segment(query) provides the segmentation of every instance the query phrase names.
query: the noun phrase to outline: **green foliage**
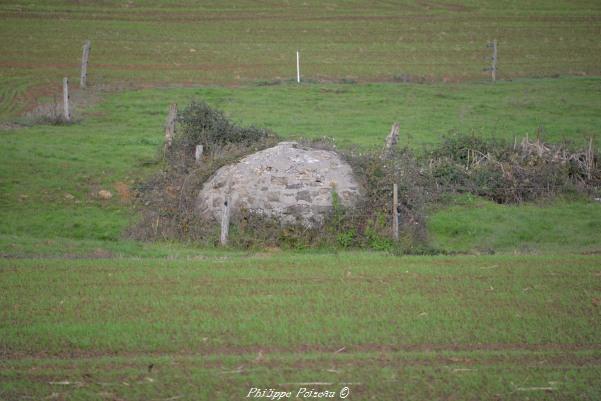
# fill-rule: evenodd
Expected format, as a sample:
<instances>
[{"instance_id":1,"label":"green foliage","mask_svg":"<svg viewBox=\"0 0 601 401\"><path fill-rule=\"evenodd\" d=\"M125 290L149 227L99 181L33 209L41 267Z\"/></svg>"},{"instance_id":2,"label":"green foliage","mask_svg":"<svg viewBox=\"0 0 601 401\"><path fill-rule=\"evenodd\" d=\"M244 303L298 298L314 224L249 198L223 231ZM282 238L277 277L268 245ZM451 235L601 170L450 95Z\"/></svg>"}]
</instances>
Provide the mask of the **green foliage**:
<instances>
[{"instance_id":1,"label":"green foliage","mask_svg":"<svg viewBox=\"0 0 601 401\"><path fill-rule=\"evenodd\" d=\"M388 232L388 220L384 214L380 214L374 219L368 222L364 232L368 247L374 250L381 251L388 251L394 248L396 248L392 239Z\"/></svg>"},{"instance_id":2,"label":"green foliage","mask_svg":"<svg viewBox=\"0 0 601 401\"><path fill-rule=\"evenodd\" d=\"M522 143L510 145L504 141L479 137L472 134L464 135L456 133L445 138L443 142L426 155L429 172L439 188L446 192L472 193L500 203L511 203L535 200L556 195L578 192L588 194L596 194L601 188L601 169L598 164L600 157L597 149L576 148L569 144L547 144L538 139L532 143L525 138Z\"/></svg>"},{"instance_id":3,"label":"green foliage","mask_svg":"<svg viewBox=\"0 0 601 401\"><path fill-rule=\"evenodd\" d=\"M243 146L259 143L271 134L266 130L253 127L244 128L234 124L226 117L222 111L211 108L205 101L192 101L178 116L178 121L180 129L174 140L174 148L183 147L187 149L192 149L197 145L203 145L206 151L213 152L217 149L230 144L239 144Z\"/></svg>"},{"instance_id":4,"label":"green foliage","mask_svg":"<svg viewBox=\"0 0 601 401\"><path fill-rule=\"evenodd\" d=\"M337 235L337 244L339 247L347 249L353 246L355 242L357 234L356 229L349 229L349 230L342 232Z\"/></svg>"},{"instance_id":5,"label":"green foliage","mask_svg":"<svg viewBox=\"0 0 601 401\"><path fill-rule=\"evenodd\" d=\"M142 218L127 229L127 237L142 240L170 239L209 245L214 245L217 231L214 224L200 221L194 210L195 198L200 187L214 172L225 165L234 163L246 155L271 146L277 142L277 136L266 130L241 127L231 122L221 111L211 108L204 102L193 101L178 115L176 133L172 146L160 146L167 162L161 171L136 185L137 206L141 209ZM201 160L195 160L195 149L197 145L202 145L205 151ZM247 247L254 242L241 241Z\"/></svg>"},{"instance_id":6,"label":"green foliage","mask_svg":"<svg viewBox=\"0 0 601 401\"><path fill-rule=\"evenodd\" d=\"M469 163L470 152L477 151L483 154L487 154L492 153L496 154L505 147L505 143L499 141L494 138L486 138L477 135L473 132L466 134L461 133L457 131L453 131L448 135L444 136L440 144L437 145L431 153L431 157L436 159L447 158L458 164L465 166Z\"/></svg>"},{"instance_id":7,"label":"green foliage","mask_svg":"<svg viewBox=\"0 0 601 401\"><path fill-rule=\"evenodd\" d=\"M336 240L336 246L343 248L349 248L356 245L357 237L357 228L350 226L349 222L347 218L349 214L341 204L339 196L337 192L333 189L332 194L332 210L329 217L326 222L326 229L331 231L334 233Z\"/></svg>"}]
</instances>

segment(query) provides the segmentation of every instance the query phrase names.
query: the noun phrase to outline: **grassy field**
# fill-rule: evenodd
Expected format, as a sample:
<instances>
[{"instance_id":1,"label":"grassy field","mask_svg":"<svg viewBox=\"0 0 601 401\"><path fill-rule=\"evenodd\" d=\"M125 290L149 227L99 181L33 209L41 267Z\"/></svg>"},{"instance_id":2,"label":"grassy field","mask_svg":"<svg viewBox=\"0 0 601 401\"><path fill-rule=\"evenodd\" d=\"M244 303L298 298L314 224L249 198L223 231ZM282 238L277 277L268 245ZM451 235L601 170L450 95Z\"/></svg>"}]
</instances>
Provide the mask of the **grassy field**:
<instances>
[{"instance_id":1,"label":"grassy field","mask_svg":"<svg viewBox=\"0 0 601 401\"><path fill-rule=\"evenodd\" d=\"M92 256L129 255L166 256L172 248L177 255L187 252L177 245L165 245L162 249L121 240L123 231L136 217L131 212L131 185L159 169L157 154L163 139L162 129L168 103L176 101L182 106L194 98L206 100L240 123L270 128L286 138L331 136L342 146L357 144L364 148L381 146L392 121L401 121L401 143L419 150L438 142L452 130L512 140L528 133L532 136L543 125L545 138L553 141L570 140L581 146L589 135L600 139L601 105L598 101L601 82L598 78L563 78L547 80L521 80L492 86L478 83L422 85L413 84L309 85L280 85L267 87L151 89L105 94L102 102L78 111L80 122L67 126L40 125L2 132L0 175L2 214L0 225L0 248L4 255L22 256L31 255L84 254ZM497 251L526 253L564 250L574 252L599 252L601 205L583 201L578 203L560 202L526 208L475 203L438 211L430 218L431 235L441 249L465 252ZM95 196L99 189L108 189L116 195L109 202ZM567 242L562 232L571 233Z\"/></svg>"},{"instance_id":2,"label":"grassy field","mask_svg":"<svg viewBox=\"0 0 601 401\"><path fill-rule=\"evenodd\" d=\"M374 253L343 253L336 255L295 255L274 253L249 258L225 257L194 261L120 260L74 261L28 260L0 260L0 353L0 399L49 398L76 400L101 399L154 399L227 400L244 399L251 387L296 391L302 387L336 391L348 385L351 399L520 399L595 400L601 396L598 380L601 368L601 338L598 330L601 264L599 257L424 257L400 258Z\"/></svg>"},{"instance_id":3,"label":"grassy field","mask_svg":"<svg viewBox=\"0 0 601 401\"><path fill-rule=\"evenodd\" d=\"M431 240L436 248L462 253L475 252L479 253L544 254L567 254L571 253L596 254L601 251L601 224L600 205L585 199L560 199L555 201L515 205L501 205L467 195L453 199L446 207L431 212L428 224Z\"/></svg>"},{"instance_id":4,"label":"grassy field","mask_svg":"<svg viewBox=\"0 0 601 401\"><path fill-rule=\"evenodd\" d=\"M277 249L236 250L177 243L142 243L124 239L124 230L137 219L132 188L163 167L158 156L168 104L176 101L181 108L192 99L203 99L240 124L270 128L286 139L332 137L340 147L379 148L394 121L401 122L400 144L422 152L454 131L512 141L540 131L545 141L568 141L579 147L592 137L597 148L601 135L601 3L595 0L475 1L276 1L108 0L38 0L30 2L0 1L0 315L0 401L27 400L243 400L253 387L291 392L291 399L307 398L308 391L348 391L350 400L601 400L601 202L574 196L520 205L501 205L470 196L453 196L427 210L428 234L431 248L463 255L440 257L398 257L376 252L341 252L331 249L295 252ZM60 102L61 79L69 76L76 123L58 126L39 124L36 106ZM78 90L81 47L86 39L92 40L88 91ZM488 83L486 43L499 40L499 82ZM303 85L295 85L295 50L300 50ZM113 199L103 200L96 195L101 188L113 192Z\"/></svg>"},{"instance_id":5,"label":"grassy field","mask_svg":"<svg viewBox=\"0 0 601 401\"><path fill-rule=\"evenodd\" d=\"M484 79L490 50L485 48L488 41L496 38L499 43L499 78L504 79L562 74L599 75L600 60L601 4L596 0L478 1L465 0L449 3L414 0L364 2L360 1L248 2L237 0L213 2L179 1L89 1L46 0L26 2L0 1L0 116L26 107L39 95L58 90L62 77L67 76L77 83L82 44L87 39L91 39L90 82L95 85L180 83L233 85L258 81L287 80L295 77L295 50L301 50L303 78L336 82L341 79L375 82L399 80L409 76L411 80L457 81Z\"/></svg>"}]
</instances>

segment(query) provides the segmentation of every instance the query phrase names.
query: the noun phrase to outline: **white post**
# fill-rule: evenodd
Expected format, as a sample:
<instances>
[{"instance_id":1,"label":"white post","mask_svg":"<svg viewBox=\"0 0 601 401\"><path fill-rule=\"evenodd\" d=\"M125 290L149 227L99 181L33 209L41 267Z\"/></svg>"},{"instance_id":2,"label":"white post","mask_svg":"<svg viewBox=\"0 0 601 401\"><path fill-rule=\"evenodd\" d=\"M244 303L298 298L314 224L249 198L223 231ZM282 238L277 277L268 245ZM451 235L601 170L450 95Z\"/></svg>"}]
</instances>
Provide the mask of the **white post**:
<instances>
[{"instance_id":1,"label":"white post","mask_svg":"<svg viewBox=\"0 0 601 401\"><path fill-rule=\"evenodd\" d=\"M63 80L63 89L64 111L64 117L65 121L70 122L71 118L69 107L69 94L68 83L68 79L66 76Z\"/></svg>"},{"instance_id":2,"label":"white post","mask_svg":"<svg viewBox=\"0 0 601 401\"><path fill-rule=\"evenodd\" d=\"M202 159L203 149L203 145L196 145L195 150L195 159L196 163L201 163Z\"/></svg>"},{"instance_id":3,"label":"white post","mask_svg":"<svg viewBox=\"0 0 601 401\"><path fill-rule=\"evenodd\" d=\"M300 83L300 52L297 50L296 54L297 58L296 57L297 69L297 83Z\"/></svg>"},{"instance_id":4,"label":"white post","mask_svg":"<svg viewBox=\"0 0 601 401\"><path fill-rule=\"evenodd\" d=\"M221 223L221 229L220 244L223 246L227 245L228 241L229 226L230 212L230 200L227 196L224 201L224 205Z\"/></svg>"}]
</instances>

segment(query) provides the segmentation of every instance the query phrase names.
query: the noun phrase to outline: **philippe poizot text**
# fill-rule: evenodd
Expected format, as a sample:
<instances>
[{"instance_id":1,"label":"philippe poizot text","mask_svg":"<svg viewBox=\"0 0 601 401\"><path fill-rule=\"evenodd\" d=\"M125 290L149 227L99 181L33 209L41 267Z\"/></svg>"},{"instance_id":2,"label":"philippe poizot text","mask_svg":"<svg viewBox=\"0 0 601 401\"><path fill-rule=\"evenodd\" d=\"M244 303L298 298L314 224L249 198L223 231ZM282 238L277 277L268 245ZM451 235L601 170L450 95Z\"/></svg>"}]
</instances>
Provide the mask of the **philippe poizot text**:
<instances>
[{"instance_id":1,"label":"philippe poizot text","mask_svg":"<svg viewBox=\"0 0 601 401\"><path fill-rule=\"evenodd\" d=\"M295 398L312 399L320 399L324 398L328 399L346 399L350 393L349 387L343 387L339 390L335 391L325 390L316 390L312 388L300 387L294 391L289 391L274 389L272 388L266 389L251 387L246 396L246 398L252 398L272 400L278 400Z\"/></svg>"}]
</instances>

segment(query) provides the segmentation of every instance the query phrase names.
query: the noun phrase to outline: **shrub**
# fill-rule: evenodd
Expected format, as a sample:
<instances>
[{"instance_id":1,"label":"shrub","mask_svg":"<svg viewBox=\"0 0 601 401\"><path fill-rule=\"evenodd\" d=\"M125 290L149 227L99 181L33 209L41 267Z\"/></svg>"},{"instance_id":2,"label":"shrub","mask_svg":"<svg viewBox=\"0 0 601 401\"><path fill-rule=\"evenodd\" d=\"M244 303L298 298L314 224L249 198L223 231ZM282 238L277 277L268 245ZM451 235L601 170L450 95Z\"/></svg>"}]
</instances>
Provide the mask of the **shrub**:
<instances>
[{"instance_id":1,"label":"shrub","mask_svg":"<svg viewBox=\"0 0 601 401\"><path fill-rule=\"evenodd\" d=\"M575 191L590 193L598 192L601 181L601 173L597 164L599 156L592 148L585 150L571 149L565 144L553 144L544 143L539 139L531 141L526 138L519 144L509 144L491 139L485 139L470 135L459 135L455 134L446 138L440 146L428 153L426 163L438 189L444 192L465 192L485 197L500 203L513 203L538 199Z\"/></svg>"},{"instance_id":2,"label":"shrub","mask_svg":"<svg viewBox=\"0 0 601 401\"><path fill-rule=\"evenodd\" d=\"M206 103L202 101L193 101L185 109L178 113L177 121L178 129L171 146L166 153L167 160L174 167L190 166L195 163L194 157L196 145L203 145L203 152L211 159L220 159L239 152L232 151L236 148L243 149L248 153L264 148L268 144L274 142L275 135L268 130L252 127L242 127L230 122L221 111L213 109Z\"/></svg>"}]
</instances>

